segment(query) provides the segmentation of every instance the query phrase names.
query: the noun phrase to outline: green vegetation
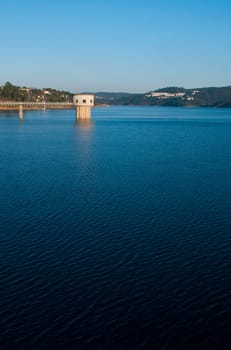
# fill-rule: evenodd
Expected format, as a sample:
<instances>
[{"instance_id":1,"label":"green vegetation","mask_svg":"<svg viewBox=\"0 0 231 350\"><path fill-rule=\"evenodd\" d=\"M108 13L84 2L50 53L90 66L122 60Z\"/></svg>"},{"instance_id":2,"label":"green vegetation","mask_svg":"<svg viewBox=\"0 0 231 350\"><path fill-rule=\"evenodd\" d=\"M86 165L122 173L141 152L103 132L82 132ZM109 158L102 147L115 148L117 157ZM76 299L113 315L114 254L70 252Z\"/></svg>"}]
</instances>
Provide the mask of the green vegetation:
<instances>
[{"instance_id":1,"label":"green vegetation","mask_svg":"<svg viewBox=\"0 0 231 350\"><path fill-rule=\"evenodd\" d=\"M138 94L115 92L117 93L103 92L95 93L95 103L99 105L101 104L114 105L145 105L168 106L199 106L222 107L231 107L231 86L225 87L212 87L204 88L186 89L182 87L168 87L160 89L143 94ZM73 94L66 91L61 91L50 88L39 89L16 86L7 81L4 86L0 86L0 101L37 102L72 102Z\"/></svg>"},{"instance_id":2,"label":"green vegetation","mask_svg":"<svg viewBox=\"0 0 231 350\"><path fill-rule=\"evenodd\" d=\"M111 93L103 93L105 92L96 93L96 102L104 103L111 105L145 105L168 106L186 106L190 107L196 106L225 107L231 107L231 85L226 87L213 87L205 88L185 89L182 87L168 87L160 89L143 94L133 94Z\"/></svg>"},{"instance_id":3,"label":"green vegetation","mask_svg":"<svg viewBox=\"0 0 231 350\"><path fill-rule=\"evenodd\" d=\"M29 102L66 102L72 102L73 95L69 92L56 90L55 89L47 88L42 89L22 87L14 85L7 81L3 86L0 87L0 101L6 101Z\"/></svg>"}]
</instances>

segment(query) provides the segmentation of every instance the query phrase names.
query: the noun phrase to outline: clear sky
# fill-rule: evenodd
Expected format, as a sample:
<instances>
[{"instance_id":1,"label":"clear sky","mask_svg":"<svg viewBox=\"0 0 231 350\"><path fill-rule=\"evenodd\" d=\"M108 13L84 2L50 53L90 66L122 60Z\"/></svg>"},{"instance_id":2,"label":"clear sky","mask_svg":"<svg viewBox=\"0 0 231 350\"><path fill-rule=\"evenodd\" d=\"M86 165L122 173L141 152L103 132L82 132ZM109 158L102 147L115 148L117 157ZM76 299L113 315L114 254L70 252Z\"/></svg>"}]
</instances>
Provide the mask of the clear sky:
<instances>
[{"instance_id":1,"label":"clear sky","mask_svg":"<svg viewBox=\"0 0 231 350\"><path fill-rule=\"evenodd\" d=\"M175 86L194 87L231 85L231 0L141 0L55 0L12 0L6 1L0 0L0 85L8 81L18 85L64 89L74 92L89 91L112 91L145 92L164 86Z\"/></svg>"}]
</instances>

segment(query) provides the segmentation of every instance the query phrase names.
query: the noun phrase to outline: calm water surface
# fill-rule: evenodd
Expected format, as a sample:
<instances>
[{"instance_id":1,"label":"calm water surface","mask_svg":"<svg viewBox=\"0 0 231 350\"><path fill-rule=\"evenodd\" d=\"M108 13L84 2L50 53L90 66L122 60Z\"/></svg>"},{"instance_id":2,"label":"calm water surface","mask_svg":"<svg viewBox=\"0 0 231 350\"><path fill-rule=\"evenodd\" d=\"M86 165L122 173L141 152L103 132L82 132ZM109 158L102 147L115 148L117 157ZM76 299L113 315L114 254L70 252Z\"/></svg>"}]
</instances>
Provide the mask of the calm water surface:
<instances>
[{"instance_id":1,"label":"calm water surface","mask_svg":"<svg viewBox=\"0 0 231 350\"><path fill-rule=\"evenodd\" d=\"M1 350L16 349L217 349L230 349L231 309L231 131L231 109L131 107L94 108L91 125L76 125L74 111L37 111L24 113L24 121L20 123L17 113L0 113L0 302L0 346Z\"/></svg>"}]
</instances>

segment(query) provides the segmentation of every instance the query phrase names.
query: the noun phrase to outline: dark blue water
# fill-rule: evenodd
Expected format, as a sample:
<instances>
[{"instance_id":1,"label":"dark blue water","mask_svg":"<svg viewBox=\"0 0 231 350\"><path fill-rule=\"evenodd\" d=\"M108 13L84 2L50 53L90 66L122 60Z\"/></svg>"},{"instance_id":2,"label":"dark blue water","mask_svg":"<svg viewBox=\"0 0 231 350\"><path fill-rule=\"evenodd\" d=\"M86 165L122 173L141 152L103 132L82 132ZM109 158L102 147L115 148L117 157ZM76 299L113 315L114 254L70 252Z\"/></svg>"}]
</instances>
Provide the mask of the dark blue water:
<instances>
[{"instance_id":1,"label":"dark blue water","mask_svg":"<svg viewBox=\"0 0 231 350\"><path fill-rule=\"evenodd\" d=\"M76 125L74 111L44 111L24 112L24 122L19 122L17 113L0 113L0 315L0 349L169 349L230 349L231 305L231 109L131 107L94 108L91 125Z\"/></svg>"}]
</instances>

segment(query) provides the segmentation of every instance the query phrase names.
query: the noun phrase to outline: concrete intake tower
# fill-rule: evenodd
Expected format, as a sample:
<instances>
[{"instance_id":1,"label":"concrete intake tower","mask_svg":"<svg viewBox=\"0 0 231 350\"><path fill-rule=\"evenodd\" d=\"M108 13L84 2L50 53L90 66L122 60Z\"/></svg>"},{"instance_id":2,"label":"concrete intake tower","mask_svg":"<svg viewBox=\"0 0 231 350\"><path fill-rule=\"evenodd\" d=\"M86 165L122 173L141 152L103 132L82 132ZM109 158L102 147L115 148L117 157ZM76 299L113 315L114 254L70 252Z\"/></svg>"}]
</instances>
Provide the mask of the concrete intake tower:
<instances>
[{"instance_id":1,"label":"concrete intake tower","mask_svg":"<svg viewBox=\"0 0 231 350\"><path fill-rule=\"evenodd\" d=\"M94 105L94 95L92 94L75 94L73 97L73 104L75 105L76 109L76 119L79 120L84 120L88 119L88 121L91 117L91 109Z\"/></svg>"}]
</instances>

